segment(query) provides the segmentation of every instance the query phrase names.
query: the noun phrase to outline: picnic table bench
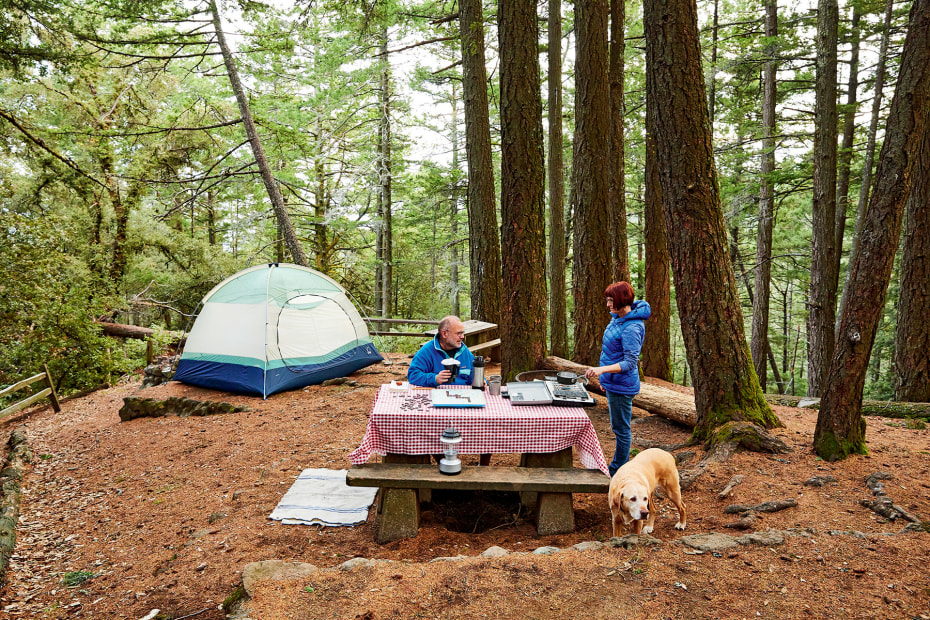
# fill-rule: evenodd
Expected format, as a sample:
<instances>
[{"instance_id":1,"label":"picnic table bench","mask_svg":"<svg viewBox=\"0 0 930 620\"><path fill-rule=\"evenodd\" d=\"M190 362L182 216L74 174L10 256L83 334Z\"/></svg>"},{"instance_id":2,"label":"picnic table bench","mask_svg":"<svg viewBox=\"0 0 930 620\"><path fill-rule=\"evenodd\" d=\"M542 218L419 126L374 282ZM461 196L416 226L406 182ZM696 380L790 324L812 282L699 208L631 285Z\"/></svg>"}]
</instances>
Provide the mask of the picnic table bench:
<instances>
[{"instance_id":1,"label":"picnic table bench","mask_svg":"<svg viewBox=\"0 0 930 620\"><path fill-rule=\"evenodd\" d=\"M571 468L571 447L554 453L523 454L520 467L478 466L464 467L458 475L445 475L439 472L437 466L429 463L430 455L387 455L382 463L355 465L348 470L346 479L349 486L376 486L381 488L380 506L381 520L376 536L378 542L383 543L417 534L420 520L420 501L426 501L431 489L466 491L482 490L520 492L522 504L535 509L537 534L544 535L572 532L575 527L571 493L608 493L609 479L599 470Z\"/></svg>"}]
</instances>

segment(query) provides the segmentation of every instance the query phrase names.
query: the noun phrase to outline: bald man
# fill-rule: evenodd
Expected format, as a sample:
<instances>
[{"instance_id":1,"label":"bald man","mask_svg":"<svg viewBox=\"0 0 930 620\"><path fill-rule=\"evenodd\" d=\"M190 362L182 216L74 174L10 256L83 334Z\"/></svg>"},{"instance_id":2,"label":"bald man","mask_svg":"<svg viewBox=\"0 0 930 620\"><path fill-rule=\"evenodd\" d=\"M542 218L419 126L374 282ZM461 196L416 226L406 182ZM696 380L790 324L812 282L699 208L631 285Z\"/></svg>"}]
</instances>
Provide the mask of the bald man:
<instances>
[{"instance_id":1,"label":"bald man","mask_svg":"<svg viewBox=\"0 0 930 620\"><path fill-rule=\"evenodd\" d=\"M422 346L412 359L407 376L410 384L425 387L437 387L442 384L451 385L471 385L474 357L464 343L464 325L458 317L449 315L440 321L437 334L433 339ZM460 361L458 375L452 379L450 371L443 368L442 360L450 358Z\"/></svg>"}]
</instances>

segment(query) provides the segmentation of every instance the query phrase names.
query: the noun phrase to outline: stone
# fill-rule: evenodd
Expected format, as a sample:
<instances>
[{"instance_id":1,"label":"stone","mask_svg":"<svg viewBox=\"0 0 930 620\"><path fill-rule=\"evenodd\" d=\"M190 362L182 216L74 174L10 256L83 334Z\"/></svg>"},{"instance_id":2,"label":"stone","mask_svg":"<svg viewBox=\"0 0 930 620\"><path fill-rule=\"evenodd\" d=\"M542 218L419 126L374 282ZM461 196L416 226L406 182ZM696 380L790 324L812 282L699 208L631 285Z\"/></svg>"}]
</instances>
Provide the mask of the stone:
<instances>
[{"instance_id":1,"label":"stone","mask_svg":"<svg viewBox=\"0 0 930 620\"><path fill-rule=\"evenodd\" d=\"M535 549L531 554L538 555L552 555L561 551L558 547L550 546L546 546Z\"/></svg>"},{"instance_id":2,"label":"stone","mask_svg":"<svg viewBox=\"0 0 930 620\"><path fill-rule=\"evenodd\" d=\"M501 547L497 546L492 546L485 550L481 555L482 557L491 558L495 558L504 556L509 554L509 551Z\"/></svg>"},{"instance_id":3,"label":"stone","mask_svg":"<svg viewBox=\"0 0 930 620\"><path fill-rule=\"evenodd\" d=\"M339 570L345 571L349 571L359 567L365 566L369 566L373 565L374 561L364 558L353 558L339 565Z\"/></svg>"},{"instance_id":4,"label":"stone","mask_svg":"<svg viewBox=\"0 0 930 620\"><path fill-rule=\"evenodd\" d=\"M815 476L808 479L803 483L802 482L803 486L816 487L822 487L829 483L836 483L837 481L835 477L827 475L829 476Z\"/></svg>"},{"instance_id":5,"label":"stone","mask_svg":"<svg viewBox=\"0 0 930 620\"><path fill-rule=\"evenodd\" d=\"M783 544L785 540L783 533L778 530L771 529L748 534L736 538L735 541L740 544L758 544L764 546L771 546Z\"/></svg>"},{"instance_id":6,"label":"stone","mask_svg":"<svg viewBox=\"0 0 930 620\"><path fill-rule=\"evenodd\" d=\"M576 550L581 552L588 551L596 551L601 549L604 547L604 543L597 541L586 541L579 543L575 544L572 548Z\"/></svg>"},{"instance_id":7,"label":"stone","mask_svg":"<svg viewBox=\"0 0 930 620\"><path fill-rule=\"evenodd\" d=\"M286 580L300 580L320 569L309 563L293 562L287 562L280 560L265 560L246 564L242 571L242 584L247 594L251 597L255 585L258 581L265 580L281 581Z\"/></svg>"},{"instance_id":8,"label":"stone","mask_svg":"<svg viewBox=\"0 0 930 620\"><path fill-rule=\"evenodd\" d=\"M731 536L718 533L712 532L707 534L700 534L685 536L680 539L682 543L692 548L704 551L718 552L738 546L737 541Z\"/></svg>"},{"instance_id":9,"label":"stone","mask_svg":"<svg viewBox=\"0 0 930 620\"><path fill-rule=\"evenodd\" d=\"M629 534L624 536L611 538L610 543L611 547L622 547L626 549L630 549L641 546L651 546L661 544L660 540L647 534Z\"/></svg>"}]
</instances>

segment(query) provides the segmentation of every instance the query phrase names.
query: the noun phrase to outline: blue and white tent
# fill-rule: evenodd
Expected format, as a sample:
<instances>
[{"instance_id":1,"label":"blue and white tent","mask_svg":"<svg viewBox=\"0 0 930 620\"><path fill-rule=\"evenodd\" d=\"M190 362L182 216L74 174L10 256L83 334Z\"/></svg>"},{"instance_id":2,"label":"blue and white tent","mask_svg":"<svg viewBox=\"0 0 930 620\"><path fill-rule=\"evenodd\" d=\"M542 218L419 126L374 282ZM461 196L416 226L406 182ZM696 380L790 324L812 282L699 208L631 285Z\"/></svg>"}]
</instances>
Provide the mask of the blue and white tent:
<instances>
[{"instance_id":1,"label":"blue and white tent","mask_svg":"<svg viewBox=\"0 0 930 620\"><path fill-rule=\"evenodd\" d=\"M243 270L226 279L211 290L202 300L202 308L187 339L174 379L185 383L220 390L261 395L264 399L274 393L320 383L331 378L342 377L383 359L371 340L363 319L348 298L345 290L331 278L311 269L292 264L274 263Z\"/></svg>"}]
</instances>

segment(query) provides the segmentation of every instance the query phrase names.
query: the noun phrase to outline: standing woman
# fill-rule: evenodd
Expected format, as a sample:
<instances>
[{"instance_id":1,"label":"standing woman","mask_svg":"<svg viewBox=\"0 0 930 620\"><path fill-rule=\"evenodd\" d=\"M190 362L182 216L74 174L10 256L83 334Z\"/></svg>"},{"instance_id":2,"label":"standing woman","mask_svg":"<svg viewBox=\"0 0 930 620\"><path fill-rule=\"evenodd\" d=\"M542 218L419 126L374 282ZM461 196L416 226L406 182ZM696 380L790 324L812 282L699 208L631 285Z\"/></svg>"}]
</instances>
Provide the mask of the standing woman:
<instances>
[{"instance_id":1,"label":"standing woman","mask_svg":"<svg viewBox=\"0 0 930 620\"><path fill-rule=\"evenodd\" d=\"M585 372L588 378L598 378L607 395L611 426L616 438L615 454L609 466L610 477L629 459L632 435L631 430L632 406L634 396L640 392L640 383L638 362L645 336L644 321L651 317L651 306L644 300L635 301L633 288L628 282L622 281L609 285L604 293L608 310L612 316L612 320L605 329L599 366L590 368Z\"/></svg>"}]
</instances>

